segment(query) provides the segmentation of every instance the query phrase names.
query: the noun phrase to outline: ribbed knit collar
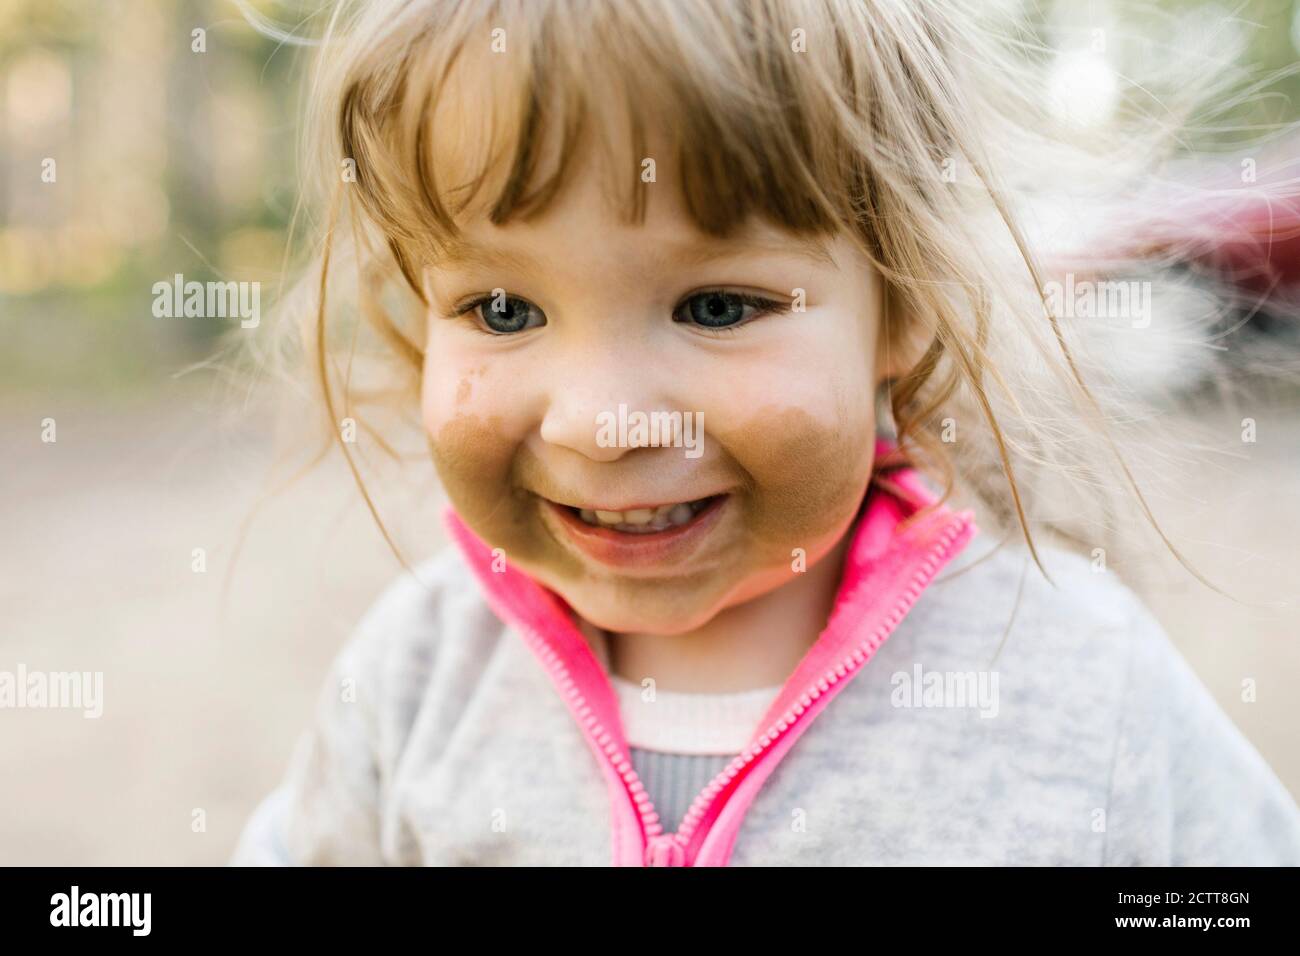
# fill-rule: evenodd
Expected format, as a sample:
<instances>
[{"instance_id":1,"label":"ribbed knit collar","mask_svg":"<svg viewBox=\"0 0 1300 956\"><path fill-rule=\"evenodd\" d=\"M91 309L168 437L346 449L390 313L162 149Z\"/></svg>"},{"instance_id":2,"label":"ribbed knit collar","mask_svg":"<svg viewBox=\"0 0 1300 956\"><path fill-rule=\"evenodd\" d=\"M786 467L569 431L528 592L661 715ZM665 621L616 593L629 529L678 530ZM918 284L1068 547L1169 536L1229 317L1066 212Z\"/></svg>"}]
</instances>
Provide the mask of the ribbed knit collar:
<instances>
[{"instance_id":1,"label":"ribbed knit collar","mask_svg":"<svg viewBox=\"0 0 1300 956\"><path fill-rule=\"evenodd\" d=\"M735 755L743 750L766 711L781 690L781 685L741 692L723 693L693 693L666 691L653 686L645 687L611 673L610 679L616 692L627 741L630 746L659 752L698 755Z\"/></svg>"}]
</instances>

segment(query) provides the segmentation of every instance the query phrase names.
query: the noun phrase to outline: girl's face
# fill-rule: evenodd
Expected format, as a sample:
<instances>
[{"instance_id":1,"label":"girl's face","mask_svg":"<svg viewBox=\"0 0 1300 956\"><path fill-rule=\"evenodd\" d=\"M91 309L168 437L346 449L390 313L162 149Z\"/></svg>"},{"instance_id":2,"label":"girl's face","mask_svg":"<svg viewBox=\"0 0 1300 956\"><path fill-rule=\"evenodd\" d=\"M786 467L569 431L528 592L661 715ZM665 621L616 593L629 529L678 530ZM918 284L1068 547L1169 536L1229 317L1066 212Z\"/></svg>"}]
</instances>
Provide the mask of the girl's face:
<instances>
[{"instance_id":1,"label":"girl's face","mask_svg":"<svg viewBox=\"0 0 1300 956\"><path fill-rule=\"evenodd\" d=\"M645 223L623 225L590 175L582 170L541 218L496 227L484 217L462 219L468 249L430 269L426 279L431 306L421 408L440 476L458 513L489 545L567 601L583 618L609 631L674 634L699 627L721 611L778 587L821 559L845 534L865 493L872 467L881 279L848 238L815 245L766 226L747 222L725 241L704 236L690 223L672 186L650 183ZM653 413L678 413L677 425Z\"/></svg>"}]
</instances>

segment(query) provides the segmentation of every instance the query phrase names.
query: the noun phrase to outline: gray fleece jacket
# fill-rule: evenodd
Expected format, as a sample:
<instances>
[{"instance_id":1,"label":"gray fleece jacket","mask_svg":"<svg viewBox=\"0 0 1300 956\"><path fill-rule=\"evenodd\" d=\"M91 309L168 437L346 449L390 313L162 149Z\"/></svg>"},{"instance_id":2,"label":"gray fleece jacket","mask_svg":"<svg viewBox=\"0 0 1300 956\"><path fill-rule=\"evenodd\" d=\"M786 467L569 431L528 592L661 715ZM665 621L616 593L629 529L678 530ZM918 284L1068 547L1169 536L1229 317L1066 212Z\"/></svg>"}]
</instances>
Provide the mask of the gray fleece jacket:
<instances>
[{"instance_id":1,"label":"gray fleece jacket","mask_svg":"<svg viewBox=\"0 0 1300 956\"><path fill-rule=\"evenodd\" d=\"M1055 588L1030 566L1025 551L976 534L925 588L896 627L789 748L743 812L725 861L733 865L951 864L1080 865L1300 864L1300 811L1277 777L1217 705L1138 599L1110 573L1096 573L1086 559L1050 548L1044 555ZM283 783L254 811L233 856L235 864L609 865L630 838L611 809L611 778L559 684L524 637L524 630L495 613L464 549L452 548L391 585L339 654L320 696L314 724L300 740ZM615 768L622 766L608 732L602 738ZM655 862L684 862L666 851Z\"/></svg>"}]
</instances>

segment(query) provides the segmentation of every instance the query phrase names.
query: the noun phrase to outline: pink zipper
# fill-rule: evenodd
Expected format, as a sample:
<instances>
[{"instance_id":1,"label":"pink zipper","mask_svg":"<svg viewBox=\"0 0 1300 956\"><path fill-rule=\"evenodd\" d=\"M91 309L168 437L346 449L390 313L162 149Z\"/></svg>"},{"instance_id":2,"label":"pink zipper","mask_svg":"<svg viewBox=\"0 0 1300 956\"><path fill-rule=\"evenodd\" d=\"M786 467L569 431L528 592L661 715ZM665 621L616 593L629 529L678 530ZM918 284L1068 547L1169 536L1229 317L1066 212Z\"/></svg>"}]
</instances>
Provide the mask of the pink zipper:
<instances>
[{"instance_id":1,"label":"pink zipper","mask_svg":"<svg viewBox=\"0 0 1300 956\"><path fill-rule=\"evenodd\" d=\"M822 709L813 707L814 702L825 696L826 703L838 693L886 640L950 557L957 539L970 524L969 516L957 515L946 525L915 575L911 584L896 602L882 624L853 648L851 652L804 691L798 700L754 742L704 788L688 809L676 833L666 837L680 847L680 855L661 848L655 854L655 863L651 864L648 847L647 865L681 865L689 859L693 862L696 853L687 851L697 848L705 834L695 841L697 827L705 817L717 818L717 814L709 812L717 799L740 775L752 773L765 755L780 751L773 751L782 739L791 734L800 734L804 725ZM730 846L725 855L730 856Z\"/></svg>"},{"instance_id":2,"label":"pink zipper","mask_svg":"<svg viewBox=\"0 0 1300 956\"><path fill-rule=\"evenodd\" d=\"M614 708L613 728L602 721L562 656L528 620L542 611L525 607L527 599L492 580L477 561L472 563L488 591L489 600L498 613L518 626L531 650L543 665L602 763L612 794L620 791L625 799L624 807L612 806L615 862L626 864L635 856L643 866L726 865L742 818L762 782L816 716L882 645L944 565L967 542L975 529L971 512L948 513L941 530L932 531L923 557L912 562L915 570L878 625L807 686L751 744L701 791L686 813L676 833L665 833L656 811L631 761ZM574 663L601 671L589 646L566 615L558 614L570 638L576 638ZM488 550L450 510L447 523L464 550Z\"/></svg>"}]
</instances>

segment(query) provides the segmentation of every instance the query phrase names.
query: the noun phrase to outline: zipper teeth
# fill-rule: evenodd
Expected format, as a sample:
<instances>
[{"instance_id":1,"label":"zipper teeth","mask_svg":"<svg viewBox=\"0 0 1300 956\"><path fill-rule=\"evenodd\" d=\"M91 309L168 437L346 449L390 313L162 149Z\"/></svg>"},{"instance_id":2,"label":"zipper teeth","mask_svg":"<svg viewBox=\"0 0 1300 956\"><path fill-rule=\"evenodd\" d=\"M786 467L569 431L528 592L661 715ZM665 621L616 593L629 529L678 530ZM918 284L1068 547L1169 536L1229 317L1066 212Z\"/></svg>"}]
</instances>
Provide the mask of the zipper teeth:
<instances>
[{"instance_id":1,"label":"zipper teeth","mask_svg":"<svg viewBox=\"0 0 1300 956\"><path fill-rule=\"evenodd\" d=\"M717 794L747 766L760 756L782 737L823 693L859 668L894 629L936 572L939 562L951 547L953 541L966 525L966 520L958 518L944 531L915 574L907 589L877 630L857 646L839 664L827 671L776 721L764 733L756 744L740 755L711 781L692 803L673 837L676 842L685 847Z\"/></svg>"},{"instance_id":2,"label":"zipper teeth","mask_svg":"<svg viewBox=\"0 0 1300 956\"><path fill-rule=\"evenodd\" d=\"M774 744L828 688L855 671L879 646L914 602L935 572L939 562L967 522L960 518L945 530L914 576L907 589L880 627L842 661L809 687L783 716L770 726L755 745L735 759L715 777L693 801L671 839L684 848L716 795L745 768ZM559 654L534 630L528 629L528 637L571 705L572 709L620 776L638 812L646 839L652 839L665 833L659 817L628 755L621 750L613 737L595 716Z\"/></svg>"},{"instance_id":3,"label":"zipper teeth","mask_svg":"<svg viewBox=\"0 0 1300 956\"><path fill-rule=\"evenodd\" d=\"M530 641L539 652L544 664L551 670L559 687L571 703L571 708L591 736L600 746L607 759L619 774L636 807L646 838L652 838L663 833L663 827L647 793L632 764L629 756L622 751L614 738L594 715L586 699L560 657L540 635L530 629L528 633Z\"/></svg>"}]
</instances>

